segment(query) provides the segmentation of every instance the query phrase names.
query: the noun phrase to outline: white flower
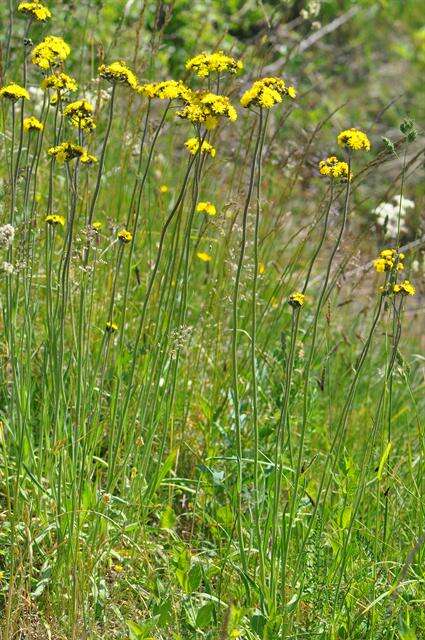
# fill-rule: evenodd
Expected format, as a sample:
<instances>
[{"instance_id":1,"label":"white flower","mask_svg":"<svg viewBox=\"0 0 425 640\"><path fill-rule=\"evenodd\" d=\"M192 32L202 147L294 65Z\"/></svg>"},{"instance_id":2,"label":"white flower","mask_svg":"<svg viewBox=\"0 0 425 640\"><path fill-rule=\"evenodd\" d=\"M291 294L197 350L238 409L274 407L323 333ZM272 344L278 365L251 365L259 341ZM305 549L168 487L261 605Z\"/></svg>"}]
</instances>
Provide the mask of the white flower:
<instances>
[{"instance_id":1,"label":"white flower","mask_svg":"<svg viewBox=\"0 0 425 640\"><path fill-rule=\"evenodd\" d=\"M8 247L12 244L15 234L15 230L13 226L9 224L6 224L0 227L0 247Z\"/></svg>"},{"instance_id":2,"label":"white flower","mask_svg":"<svg viewBox=\"0 0 425 640\"><path fill-rule=\"evenodd\" d=\"M386 220L393 218L395 213L397 213L395 207L390 203L382 202L375 208L374 212L377 217L377 221L379 225L384 226Z\"/></svg>"},{"instance_id":3,"label":"white flower","mask_svg":"<svg viewBox=\"0 0 425 640\"><path fill-rule=\"evenodd\" d=\"M415 204L412 200L407 199L400 195L396 195L392 199L395 204L388 202L382 202L375 208L373 212L377 217L377 223L385 229L385 235L393 238L397 236L399 224L399 216L400 218L400 232L407 232L407 227L405 223L406 210L414 208Z\"/></svg>"},{"instance_id":4,"label":"white flower","mask_svg":"<svg viewBox=\"0 0 425 640\"><path fill-rule=\"evenodd\" d=\"M406 209L410 209L415 207L415 203L411 200L400 195L393 196L393 200L396 204L398 208L399 206L404 212Z\"/></svg>"},{"instance_id":5,"label":"white flower","mask_svg":"<svg viewBox=\"0 0 425 640\"><path fill-rule=\"evenodd\" d=\"M321 7L321 2L317 0L311 0L308 3L307 9L310 17L315 17L319 14Z\"/></svg>"},{"instance_id":6,"label":"white flower","mask_svg":"<svg viewBox=\"0 0 425 640\"><path fill-rule=\"evenodd\" d=\"M14 266L10 263L6 261L5 260L2 264L3 271L7 274L10 275L14 273Z\"/></svg>"}]
</instances>

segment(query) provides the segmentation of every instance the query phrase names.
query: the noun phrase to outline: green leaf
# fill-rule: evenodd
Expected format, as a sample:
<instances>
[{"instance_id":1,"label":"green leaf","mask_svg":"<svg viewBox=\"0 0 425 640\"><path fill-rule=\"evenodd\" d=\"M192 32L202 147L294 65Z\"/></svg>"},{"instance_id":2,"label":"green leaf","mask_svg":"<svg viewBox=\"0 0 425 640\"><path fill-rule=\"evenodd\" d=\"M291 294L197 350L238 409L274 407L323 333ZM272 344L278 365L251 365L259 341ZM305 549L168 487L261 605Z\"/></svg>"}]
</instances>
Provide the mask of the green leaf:
<instances>
[{"instance_id":1,"label":"green leaf","mask_svg":"<svg viewBox=\"0 0 425 640\"><path fill-rule=\"evenodd\" d=\"M352 508L350 507L345 507L342 512L341 517L341 527L345 529L349 527L352 515Z\"/></svg>"},{"instance_id":2,"label":"green leaf","mask_svg":"<svg viewBox=\"0 0 425 640\"><path fill-rule=\"evenodd\" d=\"M255 613L251 618L250 622L252 630L261 638L263 638L264 631L267 621L267 619L260 613Z\"/></svg>"},{"instance_id":3,"label":"green leaf","mask_svg":"<svg viewBox=\"0 0 425 640\"><path fill-rule=\"evenodd\" d=\"M393 442L389 441L384 451L379 464L377 476L378 480L381 481L382 476L384 468L385 465L389 456L392 447L392 443Z\"/></svg>"},{"instance_id":4,"label":"green leaf","mask_svg":"<svg viewBox=\"0 0 425 640\"><path fill-rule=\"evenodd\" d=\"M126 623L129 629L130 636L130 640L147 640L150 633L156 626L158 621L157 616L141 623L136 623L127 619Z\"/></svg>"},{"instance_id":5,"label":"green leaf","mask_svg":"<svg viewBox=\"0 0 425 640\"><path fill-rule=\"evenodd\" d=\"M145 637L145 634L143 628L138 624L134 622L130 621L126 621L126 623L129 629L130 636L130 640L138 640Z\"/></svg>"},{"instance_id":6,"label":"green leaf","mask_svg":"<svg viewBox=\"0 0 425 640\"><path fill-rule=\"evenodd\" d=\"M214 609L214 606L212 602L208 602L208 603L202 606L198 611L196 617L196 626L201 629L208 627L211 621Z\"/></svg>"},{"instance_id":7,"label":"green leaf","mask_svg":"<svg viewBox=\"0 0 425 640\"><path fill-rule=\"evenodd\" d=\"M172 606L171 599L167 598L166 600L157 605L155 605L153 611L158 620L157 627L165 627L171 622Z\"/></svg>"},{"instance_id":8,"label":"green leaf","mask_svg":"<svg viewBox=\"0 0 425 640\"><path fill-rule=\"evenodd\" d=\"M399 632L400 640L417 640L417 637L415 631L408 626L404 621L401 621L399 628Z\"/></svg>"},{"instance_id":9,"label":"green leaf","mask_svg":"<svg viewBox=\"0 0 425 640\"><path fill-rule=\"evenodd\" d=\"M190 565L190 559L186 553L181 553L178 557L178 566L176 569L176 576L179 583L187 595L198 589L202 579L202 566L198 563Z\"/></svg>"},{"instance_id":10,"label":"green leaf","mask_svg":"<svg viewBox=\"0 0 425 640\"><path fill-rule=\"evenodd\" d=\"M233 524L234 518L231 507L228 505L223 505L218 507L216 511L216 515L218 522L224 526L225 528L230 529Z\"/></svg>"},{"instance_id":11,"label":"green leaf","mask_svg":"<svg viewBox=\"0 0 425 640\"><path fill-rule=\"evenodd\" d=\"M201 583L202 577L202 568L200 564L194 564L189 572L188 579L188 585L190 592L196 591L199 587Z\"/></svg>"},{"instance_id":12,"label":"green leaf","mask_svg":"<svg viewBox=\"0 0 425 640\"><path fill-rule=\"evenodd\" d=\"M160 524L161 528L166 529L172 529L175 527L176 521L176 516L171 506L168 505L163 512L161 517Z\"/></svg>"},{"instance_id":13,"label":"green leaf","mask_svg":"<svg viewBox=\"0 0 425 640\"><path fill-rule=\"evenodd\" d=\"M188 584L188 574L184 569L178 568L175 570L176 577L182 589L187 593L189 593Z\"/></svg>"}]
</instances>

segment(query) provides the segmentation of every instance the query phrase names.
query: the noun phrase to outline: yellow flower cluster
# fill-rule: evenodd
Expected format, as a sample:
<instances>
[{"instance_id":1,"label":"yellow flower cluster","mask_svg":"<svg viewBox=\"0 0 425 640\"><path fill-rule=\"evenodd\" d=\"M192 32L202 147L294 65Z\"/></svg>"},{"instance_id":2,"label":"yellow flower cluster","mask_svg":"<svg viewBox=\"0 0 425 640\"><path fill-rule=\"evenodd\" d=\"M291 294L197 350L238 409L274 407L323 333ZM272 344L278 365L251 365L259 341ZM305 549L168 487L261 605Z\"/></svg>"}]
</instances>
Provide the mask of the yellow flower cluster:
<instances>
[{"instance_id":1,"label":"yellow flower cluster","mask_svg":"<svg viewBox=\"0 0 425 640\"><path fill-rule=\"evenodd\" d=\"M216 209L215 205L208 201L204 201L206 202L199 202L197 206L197 212L202 212L206 213L211 216L215 216L216 214Z\"/></svg>"},{"instance_id":2,"label":"yellow flower cluster","mask_svg":"<svg viewBox=\"0 0 425 640\"><path fill-rule=\"evenodd\" d=\"M296 96L296 89L292 86L287 87L285 82L283 79L272 77L266 77L253 83L252 87L244 93L240 101L241 105L246 108L250 107L254 105L265 108L271 108L276 104L282 102L283 97L287 95L294 99Z\"/></svg>"},{"instance_id":3,"label":"yellow flower cluster","mask_svg":"<svg viewBox=\"0 0 425 640\"><path fill-rule=\"evenodd\" d=\"M93 106L88 101L81 99L67 105L64 110L64 115L69 117L71 125L84 131L90 132L96 128L92 115L94 111Z\"/></svg>"},{"instance_id":4,"label":"yellow flower cluster","mask_svg":"<svg viewBox=\"0 0 425 640\"><path fill-rule=\"evenodd\" d=\"M77 90L78 86L75 80L71 77L65 73L61 72L62 73L53 74L44 78L40 85L44 89L54 88L61 92L68 91L72 92Z\"/></svg>"},{"instance_id":5,"label":"yellow flower cluster","mask_svg":"<svg viewBox=\"0 0 425 640\"><path fill-rule=\"evenodd\" d=\"M91 154L89 154L85 149L84 152L82 156L80 157L80 161L82 164L89 165L93 164L97 162L97 157Z\"/></svg>"},{"instance_id":6,"label":"yellow flower cluster","mask_svg":"<svg viewBox=\"0 0 425 640\"><path fill-rule=\"evenodd\" d=\"M234 74L243 69L243 65L241 61L238 61L220 51L209 54L207 53L202 53L190 59L186 62L186 69L192 71L201 78L208 77L213 72L228 72Z\"/></svg>"},{"instance_id":7,"label":"yellow flower cluster","mask_svg":"<svg viewBox=\"0 0 425 640\"><path fill-rule=\"evenodd\" d=\"M125 229L123 229L118 232L117 236L120 241L125 244L131 242L132 238L133 238L132 233Z\"/></svg>"},{"instance_id":8,"label":"yellow flower cluster","mask_svg":"<svg viewBox=\"0 0 425 640\"><path fill-rule=\"evenodd\" d=\"M65 224L65 219L63 216L55 214L50 214L45 217L45 222L50 225L53 226L60 225L63 227Z\"/></svg>"},{"instance_id":9,"label":"yellow flower cluster","mask_svg":"<svg viewBox=\"0 0 425 640\"><path fill-rule=\"evenodd\" d=\"M414 285L408 280L403 281L393 286L393 291L395 294L399 293L403 295L406 295L413 296L416 294L416 290Z\"/></svg>"},{"instance_id":10,"label":"yellow flower cluster","mask_svg":"<svg viewBox=\"0 0 425 640\"><path fill-rule=\"evenodd\" d=\"M29 99L30 97L28 91L24 88L17 84L13 83L3 86L0 90L0 96L15 102L20 99Z\"/></svg>"},{"instance_id":11,"label":"yellow flower cluster","mask_svg":"<svg viewBox=\"0 0 425 640\"><path fill-rule=\"evenodd\" d=\"M191 92L183 109L177 112L178 116L184 119L187 119L195 124L199 124L204 123L208 129L212 129L217 126L219 117L226 117L232 122L237 119L237 113L227 96L219 95L209 92L205 93L201 92Z\"/></svg>"},{"instance_id":12,"label":"yellow flower cluster","mask_svg":"<svg viewBox=\"0 0 425 640\"><path fill-rule=\"evenodd\" d=\"M380 252L380 257L373 261L373 265L376 271L380 273L391 271L394 269L400 271L404 269L403 261L405 257L403 253L399 253L394 249L386 249Z\"/></svg>"},{"instance_id":13,"label":"yellow flower cluster","mask_svg":"<svg viewBox=\"0 0 425 640\"><path fill-rule=\"evenodd\" d=\"M193 137L185 141L185 146L191 155L196 155L199 150L199 138ZM213 159L216 155L216 149L209 143L207 141L203 141L201 147L201 153L209 154Z\"/></svg>"},{"instance_id":14,"label":"yellow flower cluster","mask_svg":"<svg viewBox=\"0 0 425 640\"><path fill-rule=\"evenodd\" d=\"M29 16L41 22L46 22L52 15L49 9L44 5L40 2L21 2L18 6L18 12Z\"/></svg>"},{"instance_id":15,"label":"yellow flower cluster","mask_svg":"<svg viewBox=\"0 0 425 640\"><path fill-rule=\"evenodd\" d=\"M172 100L174 99L181 98L186 100L190 100L190 91L182 81L167 80L167 81L152 83L146 83L137 87L137 92L150 99L155 98Z\"/></svg>"},{"instance_id":16,"label":"yellow flower cluster","mask_svg":"<svg viewBox=\"0 0 425 640\"><path fill-rule=\"evenodd\" d=\"M294 308L298 308L302 307L305 303L306 297L303 293L299 292L295 292L290 295L288 299L288 303Z\"/></svg>"},{"instance_id":17,"label":"yellow flower cluster","mask_svg":"<svg viewBox=\"0 0 425 640\"><path fill-rule=\"evenodd\" d=\"M350 129L342 131L338 136L337 140L339 145L340 146L349 150L353 150L357 151L362 150L369 151L371 147L370 141L365 133L355 128L350 128Z\"/></svg>"},{"instance_id":18,"label":"yellow flower cluster","mask_svg":"<svg viewBox=\"0 0 425 640\"><path fill-rule=\"evenodd\" d=\"M92 164L97 161L96 157L87 153L87 150L82 146L66 141L58 145L48 149L48 154L56 159L59 163L68 162L75 158L79 158L81 163L86 164Z\"/></svg>"},{"instance_id":19,"label":"yellow flower cluster","mask_svg":"<svg viewBox=\"0 0 425 640\"><path fill-rule=\"evenodd\" d=\"M42 131L44 127L43 123L35 117L31 116L32 117L28 117L24 118L23 123L23 127L26 132L33 131Z\"/></svg>"},{"instance_id":20,"label":"yellow flower cluster","mask_svg":"<svg viewBox=\"0 0 425 640\"><path fill-rule=\"evenodd\" d=\"M349 171L347 162L339 161L336 156L331 156L319 162L319 168L320 174L328 177L332 179L341 181L342 182L346 182L352 179L352 172L348 178Z\"/></svg>"},{"instance_id":21,"label":"yellow flower cluster","mask_svg":"<svg viewBox=\"0 0 425 640\"><path fill-rule=\"evenodd\" d=\"M53 36L46 36L39 44L35 46L31 53L31 62L42 69L47 70L53 66L65 60L70 54L71 50L69 46L61 37Z\"/></svg>"},{"instance_id":22,"label":"yellow flower cluster","mask_svg":"<svg viewBox=\"0 0 425 640\"><path fill-rule=\"evenodd\" d=\"M137 89L139 85L136 76L123 61L115 61L109 65L101 64L98 69L100 77L114 83L126 84L133 89Z\"/></svg>"}]
</instances>

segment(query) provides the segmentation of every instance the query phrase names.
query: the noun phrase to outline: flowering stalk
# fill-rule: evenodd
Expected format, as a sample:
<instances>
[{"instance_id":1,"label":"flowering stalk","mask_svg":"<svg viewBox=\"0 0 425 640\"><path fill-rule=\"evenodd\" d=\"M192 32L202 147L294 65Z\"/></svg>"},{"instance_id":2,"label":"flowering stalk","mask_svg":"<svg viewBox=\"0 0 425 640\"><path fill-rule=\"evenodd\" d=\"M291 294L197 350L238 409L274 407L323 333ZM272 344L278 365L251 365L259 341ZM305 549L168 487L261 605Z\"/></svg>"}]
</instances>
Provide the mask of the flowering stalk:
<instances>
[{"instance_id":1,"label":"flowering stalk","mask_svg":"<svg viewBox=\"0 0 425 640\"><path fill-rule=\"evenodd\" d=\"M366 340L364 344L355 366L355 373L346 394L346 399L341 412L330 447L325 459L324 467L322 472L317 494L306 533L301 543L294 575L297 575L300 568L300 564L305 547L315 523L315 519L317 515L320 505L325 503L329 492L332 480L332 473L329 474L328 481L326 482L330 465L333 459L332 470L337 462L351 409L362 370L371 346L374 335L380 318L384 300L384 296L380 295L373 320Z\"/></svg>"},{"instance_id":2,"label":"flowering stalk","mask_svg":"<svg viewBox=\"0 0 425 640\"><path fill-rule=\"evenodd\" d=\"M289 427L289 400L292 381L295 350L298 334L300 307L295 306L292 313L290 345L285 375L285 391L277 431L276 445L274 465L275 471L273 512L271 542L271 576L270 581L272 588L274 606L277 607L276 599L278 582L277 577L279 570L276 565L278 549L277 540L277 532L279 520L279 514L278 510L281 497L282 473L281 467L284 444L285 424L288 424L287 442L292 463L291 435ZM309 263L302 291L302 296L306 292L314 265L322 247L327 234L329 217L333 202L334 184L331 180L329 199L325 214L322 232L318 243ZM320 311L319 304L315 314L316 325ZM285 535L285 546L289 541ZM283 573L286 568L283 564ZM312 350L309 357L312 358Z\"/></svg>"},{"instance_id":3,"label":"flowering stalk","mask_svg":"<svg viewBox=\"0 0 425 640\"><path fill-rule=\"evenodd\" d=\"M149 106L146 115L140 150L138 171L131 200L126 222L126 228L129 228L131 220L132 213L135 214L132 229L133 238L135 238L137 233L140 214L143 191L151 164L155 147L171 104L169 100L167 106L162 115L161 120L154 134L147 158L145 169L140 179L139 173L141 166L142 156L147 128L149 110ZM122 310L121 325L124 329L126 321L127 303L131 271L131 267L135 243L131 242L127 265L124 288ZM120 341L119 348L122 349L124 330L120 335ZM137 202L133 212L134 200L138 190ZM150 100L147 104L150 105Z\"/></svg>"},{"instance_id":4,"label":"flowering stalk","mask_svg":"<svg viewBox=\"0 0 425 640\"><path fill-rule=\"evenodd\" d=\"M180 209L181 202L183 201L191 169L194 162L194 157L189 160L188 166L179 195L171 211L162 228L155 263L148 284L142 308L139 324L133 349L133 356L130 367L128 389L122 404L122 411L120 417L119 433L124 425L131 398L134 394L133 381L135 373L140 342L144 332L147 309L156 279L164 247L165 239L168 230L176 214ZM112 442L116 441L116 445L111 444L111 455L110 472L108 476L108 486L111 486L112 481L115 481L114 474L116 457L118 450L119 437L114 432ZM112 418L112 425L115 426L117 406L116 404Z\"/></svg>"},{"instance_id":5,"label":"flowering stalk","mask_svg":"<svg viewBox=\"0 0 425 640\"><path fill-rule=\"evenodd\" d=\"M259 122L257 126L257 135L252 160L247 194L245 200L242 221L242 234L232 299L232 342L231 347L232 369L232 390L233 398L234 418L236 434L237 470L237 480L235 489L237 506L237 528L240 556L245 573L248 573L248 566L244 543L242 523L242 498L243 474L243 455L241 425L240 414L240 404L238 374L238 359L237 355L238 341L238 310L239 292L241 276L246 246L248 213L254 187L255 179L255 175L258 159L258 154L262 137L262 129Z\"/></svg>"},{"instance_id":6,"label":"flowering stalk","mask_svg":"<svg viewBox=\"0 0 425 640\"><path fill-rule=\"evenodd\" d=\"M402 328L401 321L401 313L403 302L402 296L397 309L394 299L392 302L394 323L395 323L393 337L392 347L383 382L383 386L372 423L373 427L370 436L370 442L366 447L361 468L360 476L357 485L357 489L349 524L345 533L345 539L340 553L341 559L336 571L338 575L336 582L334 601L332 615L335 616L342 581L345 571L347 559L347 549L363 495L366 484L366 473L369 468L377 437L379 430L384 403L389 388L391 388L395 363L396 363ZM384 528L386 534L386 521L387 513L385 513ZM389 408L389 421L391 416L391 402ZM388 439L387 445L392 441ZM380 537L376 535L376 541Z\"/></svg>"},{"instance_id":7,"label":"flowering stalk","mask_svg":"<svg viewBox=\"0 0 425 640\"><path fill-rule=\"evenodd\" d=\"M101 180L105 162L106 150L111 130L114 112L114 107L116 91L116 83L114 82L112 86L112 91L110 99L108 121L98 165L98 170L96 182L91 202L87 219L87 228L92 226L94 212L100 189Z\"/></svg>"},{"instance_id":8,"label":"flowering stalk","mask_svg":"<svg viewBox=\"0 0 425 640\"><path fill-rule=\"evenodd\" d=\"M264 547L261 533L260 520L259 466L259 446L258 407L257 370L256 354L257 346L256 340L257 334L257 285L259 266L258 248L261 200L262 156L267 126L269 111L264 118L262 107L260 109L259 122L258 126L261 139L258 151L256 202L253 245L253 259L254 265L252 285L251 314L251 351L250 355L251 361L252 393L253 426L254 440L254 483L255 505L255 522L257 539L257 543L259 551L259 565L261 581L264 589L265 583L265 570Z\"/></svg>"},{"instance_id":9,"label":"flowering stalk","mask_svg":"<svg viewBox=\"0 0 425 640\"><path fill-rule=\"evenodd\" d=\"M350 189L351 182L348 178L346 185L345 198L341 225L336 241L330 255L319 299L317 303L312 325L313 329L309 354L303 374L304 381L303 390L303 401L302 422L300 432L300 441L298 445L298 453L294 478L294 483L291 500L288 524L288 533L285 543L282 564L282 578L285 586L286 578L286 569L289 549L291 538L292 528L296 507L298 503L298 490L300 481L303 458L305 436L307 423L308 411L308 390L310 382L310 375L315 349L318 327L318 321L327 289L333 262L336 254L339 249L345 228L348 212ZM351 156L349 153L348 162L348 176L351 176ZM331 206L329 205L328 215Z\"/></svg>"}]
</instances>

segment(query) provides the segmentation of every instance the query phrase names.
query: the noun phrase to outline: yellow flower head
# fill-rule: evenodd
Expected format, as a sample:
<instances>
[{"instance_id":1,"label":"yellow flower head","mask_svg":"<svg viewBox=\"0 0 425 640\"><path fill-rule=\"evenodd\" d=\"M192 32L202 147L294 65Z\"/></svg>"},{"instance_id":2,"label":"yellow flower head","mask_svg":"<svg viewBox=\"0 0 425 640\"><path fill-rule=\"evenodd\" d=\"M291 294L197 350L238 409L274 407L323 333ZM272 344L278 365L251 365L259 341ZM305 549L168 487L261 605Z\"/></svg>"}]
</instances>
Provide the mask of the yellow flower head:
<instances>
[{"instance_id":1,"label":"yellow flower head","mask_svg":"<svg viewBox=\"0 0 425 640\"><path fill-rule=\"evenodd\" d=\"M201 78L208 77L211 73L215 72L217 73L226 72L234 74L243 69L243 63L225 54L221 51L211 53L202 53L190 59L186 62L186 69L195 73Z\"/></svg>"},{"instance_id":2,"label":"yellow flower head","mask_svg":"<svg viewBox=\"0 0 425 640\"><path fill-rule=\"evenodd\" d=\"M71 77L65 73L61 72L59 73L55 73L44 78L41 84L41 88L46 89L52 88L62 92L68 91L72 92L77 90L78 86L75 80Z\"/></svg>"},{"instance_id":3,"label":"yellow flower head","mask_svg":"<svg viewBox=\"0 0 425 640\"><path fill-rule=\"evenodd\" d=\"M215 216L216 214L216 209L215 205L208 201L204 202L199 202L197 206L197 212L204 212L211 216Z\"/></svg>"},{"instance_id":4,"label":"yellow flower head","mask_svg":"<svg viewBox=\"0 0 425 640\"><path fill-rule=\"evenodd\" d=\"M191 155L196 155L199 150L199 139L195 137L192 137L185 142L185 146ZM216 154L216 150L211 144L206 141L203 141L201 147L201 153L208 154L213 158L214 158Z\"/></svg>"},{"instance_id":5,"label":"yellow flower head","mask_svg":"<svg viewBox=\"0 0 425 640\"><path fill-rule=\"evenodd\" d=\"M339 161L336 156L331 156L319 162L319 168L320 174L341 182L346 182L352 179L352 174L350 171L350 176L348 177L349 172L347 162Z\"/></svg>"},{"instance_id":6,"label":"yellow flower head","mask_svg":"<svg viewBox=\"0 0 425 640\"><path fill-rule=\"evenodd\" d=\"M111 321L107 321L109 322L106 322L105 329L108 333L115 333L118 329L118 325L115 323Z\"/></svg>"},{"instance_id":7,"label":"yellow flower head","mask_svg":"<svg viewBox=\"0 0 425 640\"><path fill-rule=\"evenodd\" d=\"M244 93L240 101L241 105L246 108L253 106L257 106L269 109L281 102L286 95L294 99L296 96L296 91L294 87L287 87L285 81L282 79L274 77L267 77L253 83L252 87Z\"/></svg>"},{"instance_id":8,"label":"yellow flower head","mask_svg":"<svg viewBox=\"0 0 425 640\"><path fill-rule=\"evenodd\" d=\"M86 100L82 99L68 104L64 110L64 115L69 117L71 125L84 131L90 132L96 128L92 115L94 111L93 106Z\"/></svg>"},{"instance_id":9,"label":"yellow flower head","mask_svg":"<svg viewBox=\"0 0 425 640\"><path fill-rule=\"evenodd\" d=\"M86 152L84 148L71 142L65 141L59 145L52 147L48 149L48 154L60 162L60 163L67 162L75 158L82 158Z\"/></svg>"},{"instance_id":10,"label":"yellow flower head","mask_svg":"<svg viewBox=\"0 0 425 640\"><path fill-rule=\"evenodd\" d=\"M96 231L97 232L99 232L102 227L102 222L98 221L96 221L92 223L92 229Z\"/></svg>"},{"instance_id":11,"label":"yellow flower head","mask_svg":"<svg viewBox=\"0 0 425 640\"><path fill-rule=\"evenodd\" d=\"M69 46L61 37L53 36L46 36L42 42L35 46L31 53L31 62L37 66L44 70L48 70L49 68L62 62L68 57L71 51Z\"/></svg>"},{"instance_id":12,"label":"yellow flower head","mask_svg":"<svg viewBox=\"0 0 425 640\"><path fill-rule=\"evenodd\" d=\"M125 84L133 89L138 89L138 82L136 76L123 61L115 61L109 65L101 64L98 70L100 77L107 80L112 83L116 83Z\"/></svg>"},{"instance_id":13,"label":"yellow flower head","mask_svg":"<svg viewBox=\"0 0 425 640\"><path fill-rule=\"evenodd\" d=\"M18 6L18 12L29 16L41 22L46 22L52 15L49 9L44 5L40 2L20 2Z\"/></svg>"},{"instance_id":14,"label":"yellow flower head","mask_svg":"<svg viewBox=\"0 0 425 640\"><path fill-rule=\"evenodd\" d=\"M375 269L378 273L382 273L386 271L391 269L392 262L388 263L385 259L381 258L380 258L373 260L373 265Z\"/></svg>"},{"instance_id":15,"label":"yellow flower head","mask_svg":"<svg viewBox=\"0 0 425 640\"><path fill-rule=\"evenodd\" d=\"M399 253L394 249L386 249L381 251L379 257L373 261L373 265L375 269L378 273L388 272L393 270L400 271L404 269L403 261L404 257L405 257L403 253Z\"/></svg>"},{"instance_id":16,"label":"yellow flower head","mask_svg":"<svg viewBox=\"0 0 425 640\"><path fill-rule=\"evenodd\" d=\"M199 259L204 262L208 262L212 260L212 256L209 254L205 252L197 252L197 254L196 254Z\"/></svg>"},{"instance_id":17,"label":"yellow flower head","mask_svg":"<svg viewBox=\"0 0 425 640\"><path fill-rule=\"evenodd\" d=\"M95 155L89 154L85 149L84 152L81 156L80 158L80 162L85 165L91 165L97 163L97 159Z\"/></svg>"},{"instance_id":18,"label":"yellow flower head","mask_svg":"<svg viewBox=\"0 0 425 640\"><path fill-rule=\"evenodd\" d=\"M3 97L14 102L20 99L30 99L29 93L26 89L15 83L11 83L11 84L3 86L0 90L0 97Z\"/></svg>"},{"instance_id":19,"label":"yellow flower head","mask_svg":"<svg viewBox=\"0 0 425 640\"><path fill-rule=\"evenodd\" d=\"M137 87L137 92L150 99L154 98L170 100L181 98L182 99L187 99L190 95L190 90L186 87L182 81L167 80L167 81L152 83L146 83Z\"/></svg>"},{"instance_id":20,"label":"yellow flower head","mask_svg":"<svg viewBox=\"0 0 425 640\"><path fill-rule=\"evenodd\" d=\"M50 214L45 217L45 222L50 225L52 226L61 225L63 228L65 224L65 219L63 216L54 214Z\"/></svg>"},{"instance_id":21,"label":"yellow flower head","mask_svg":"<svg viewBox=\"0 0 425 640\"><path fill-rule=\"evenodd\" d=\"M234 122L237 118L237 113L227 96L218 95L210 92L191 92L186 101L186 105L176 114L180 117L188 120L195 124L199 124L204 123L208 130L217 127L220 117L225 117Z\"/></svg>"},{"instance_id":22,"label":"yellow flower head","mask_svg":"<svg viewBox=\"0 0 425 640\"><path fill-rule=\"evenodd\" d=\"M132 233L125 229L123 229L118 232L117 236L120 241L124 244L131 242L132 238L133 238Z\"/></svg>"},{"instance_id":23,"label":"yellow flower head","mask_svg":"<svg viewBox=\"0 0 425 640\"><path fill-rule=\"evenodd\" d=\"M35 131L42 131L44 127L43 123L33 116L29 117L24 118L23 123L23 127L26 132Z\"/></svg>"},{"instance_id":24,"label":"yellow flower head","mask_svg":"<svg viewBox=\"0 0 425 640\"><path fill-rule=\"evenodd\" d=\"M163 184L159 186L159 192L163 194L168 193L169 189L168 185L164 184Z\"/></svg>"},{"instance_id":25,"label":"yellow flower head","mask_svg":"<svg viewBox=\"0 0 425 640\"><path fill-rule=\"evenodd\" d=\"M295 292L290 295L288 299L288 303L294 308L298 308L302 307L305 303L306 297L303 293L299 292Z\"/></svg>"},{"instance_id":26,"label":"yellow flower head","mask_svg":"<svg viewBox=\"0 0 425 640\"><path fill-rule=\"evenodd\" d=\"M416 294L416 290L413 284L408 280L404 280L404 281L394 285L393 287L393 291L395 294L399 293L403 295L413 296Z\"/></svg>"},{"instance_id":27,"label":"yellow flower head","mask_svg":"<svg viewBox=\"0 0 425 640\"><path fill-rule=\"evenodd\" d=\"M347 130L342 131L338 136L337 140L339 145L340 146L349 150L353 150L357 151L362 150L369 151L371 147L370 141L365 133L355 128L352 128Z\"/></svg>"}]
</instances>

